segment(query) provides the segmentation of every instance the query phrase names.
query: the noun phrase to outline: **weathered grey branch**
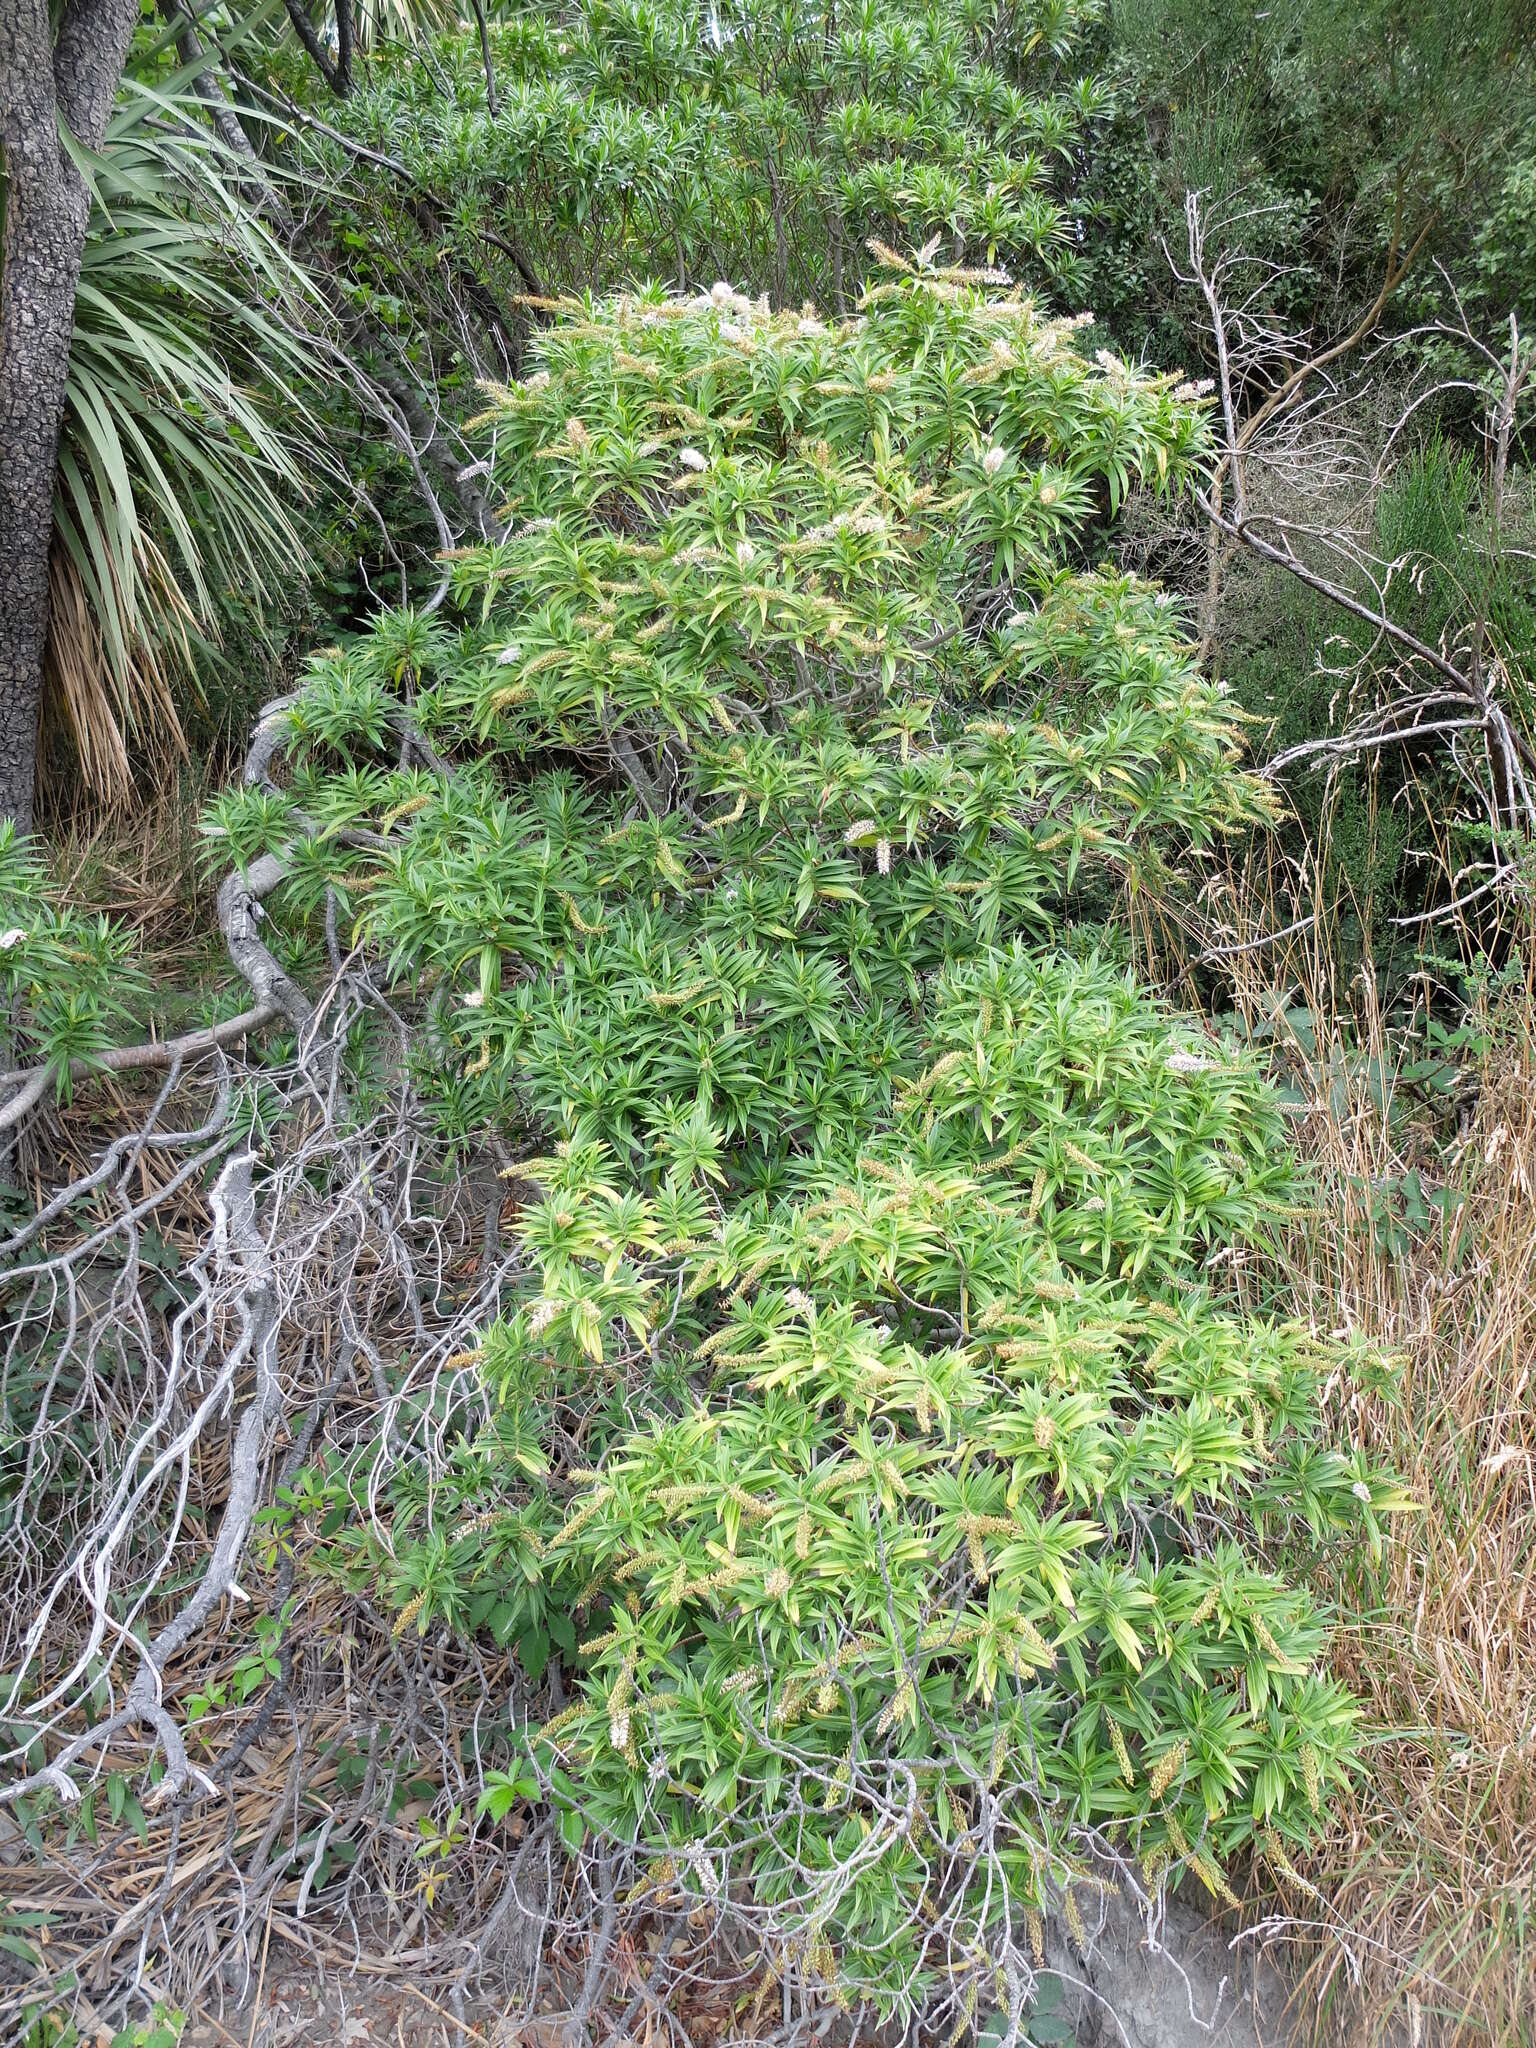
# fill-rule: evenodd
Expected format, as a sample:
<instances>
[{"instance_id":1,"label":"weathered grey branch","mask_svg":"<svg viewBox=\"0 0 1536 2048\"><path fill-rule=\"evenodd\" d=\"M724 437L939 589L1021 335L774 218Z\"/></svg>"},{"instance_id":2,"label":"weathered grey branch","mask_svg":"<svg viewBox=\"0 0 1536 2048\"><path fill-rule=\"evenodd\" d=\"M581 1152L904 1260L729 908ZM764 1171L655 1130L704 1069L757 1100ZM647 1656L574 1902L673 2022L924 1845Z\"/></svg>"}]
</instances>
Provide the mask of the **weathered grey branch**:
<instances>
[{"instance_id":1,"label":"weathered grey branch","mask_svg":"<svg viewBox=\"0 0 1536 2048\"><path fill-rule=\"evenodd\" d=\"M230 958L257 998L257 1005L280 1012L296 1030L302 1030L314 1015L314 1005L280 965L261 937L262 900L283 880L286 870L280 855L264 854L243 873L235 869L225 879L217 895L217 915Z\"/></svg>"},{"instance_id":2,"label":"weathered grey branch","mask_svg":"<svg viewBox=\"0 0 1536 2048\"><path fill-rule=\"evenodd\" d=\"M190 1765L181 1731L162 1703L161 1682L166 1665L231 1588L255 1512L268 1434L278 1408L277 1345L280 1323L274 1266L256 1221L253 1175L255 1155L247 1151L228 1159L210 1196L214 1219L212 1251L217 1264L239 1263L243 1281L236 1306L241 1327L214 1388L202 1401L183 1434L193 1441L247 1359L255 1366L255 1387L236 1429L231 1456L231 1483L212 1554L192 1596L147 1647L121 1709L72 1738L47 1765L0 1788L0 1805L10 1805L47 1785L66 1805L81 1796L69 1770L87 1752L97 1749L110 1735L138 1722L151 1729L166 1759L166 1773L152 1798L158 1804L180 1795L194 1775L209 1793L218 1791L211 1777ZM131 1509L131 1501L117 1513L117 1528ZM161 1465L174 1453L167 1448L156 1462Z\"/></svg>"},{"instance_id":3,"label":"weathered grey branch","mask_svg":"<svg viewBox=\"0 0 1536 2048\"><path fill-rule=\"evenodd\" d=\"M166 1070L172 1066L239 1042L282 1014L275 1005L262 1004L216 1024L192 1030L171 1038L107 1049L95 1055L72 1060L69 1071L70 1082L81 1082L105 1073ZM0 1088L25 1081L30 1088L40 1072L45 1082L52 1072L51 1068L14 1070L0 1075ZM13 1101L0 1110L0 1130L7 1127L6 1121L16 1107Z\"/></svg>"},{"instance_id":4,"label":"weathered grey branch","mask_svg":"<svg viewBox=\"0 0 1536 2048\"><path fill-rule=\"evenodd\" d=\"M198 33L195 16L181 0L158 0L159 11L176 38L177 50L226 152L242 166L245 180L255 188L254 195L263 213L281 212L274 187L214 68Z\"/></svg>"},{"instance_id":5,"label":"weathered grey branch","mask_svg":"<svg viewBox=\"0 0 1536 2048\"><path fill-rule=\"evenodd\" d=\"M53 1077L52 1069L44 1066L25 1075L25 1084L15 1096L0 1109L0 1133L7 1132L20 1124L31 1110L41 1102Z\"/></svg>"}]
</instances>

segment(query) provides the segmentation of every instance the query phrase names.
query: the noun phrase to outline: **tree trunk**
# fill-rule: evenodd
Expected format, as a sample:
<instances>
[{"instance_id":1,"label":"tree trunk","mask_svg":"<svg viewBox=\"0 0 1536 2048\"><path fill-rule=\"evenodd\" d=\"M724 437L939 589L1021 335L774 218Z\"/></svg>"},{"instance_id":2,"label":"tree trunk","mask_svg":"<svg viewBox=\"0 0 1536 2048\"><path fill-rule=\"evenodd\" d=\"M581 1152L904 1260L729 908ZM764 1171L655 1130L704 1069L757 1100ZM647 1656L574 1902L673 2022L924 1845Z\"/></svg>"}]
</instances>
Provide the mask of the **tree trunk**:
<instances>
[{"instance_id":1,"label":"tree trunk","mask_svg":"<svg viewBox=\"0 0 1536 2048\"><path fill-rule=\"evenodd\" d=\"M69 0L55 43L50 33L48 0L0 0L0 146L5 174L4 229L0 244L0 818L13 817L22 832L30 831L35 780L37 719L48 617L48 571L55 473L89 200L83 179L60 141L61 120L87 149L100 149L138 11L137 0Z\"/></svg>"}]
</instances>

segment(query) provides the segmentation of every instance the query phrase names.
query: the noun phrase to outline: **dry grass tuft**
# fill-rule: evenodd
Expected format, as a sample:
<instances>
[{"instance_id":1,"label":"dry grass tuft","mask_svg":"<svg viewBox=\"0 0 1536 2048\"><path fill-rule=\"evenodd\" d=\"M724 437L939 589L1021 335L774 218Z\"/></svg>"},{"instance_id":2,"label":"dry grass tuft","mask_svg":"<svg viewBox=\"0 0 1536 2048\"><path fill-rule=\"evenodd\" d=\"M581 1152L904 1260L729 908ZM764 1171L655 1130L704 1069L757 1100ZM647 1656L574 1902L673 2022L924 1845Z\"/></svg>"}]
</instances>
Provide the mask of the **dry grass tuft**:
<instances>
[{"instance_id":1,"label":"dry grass tuft","mask_svg":"<svg viewBox=\"0 0 1536 2048\"><path fill-rule=\"evenodd\" d=\"M143 542L142 581L154 601L145 608L156 624L159 640L140 634L114 665L106 638L109 625L94 613L80 569L57 539L49 555L50 619L45 658L42 762L49 763L56 750L46 742L50 727L67 737L73 773L91 797L104 804L129 802L135 790L134 762L151 767L153 785L188 755L173 687L176 675L190 672L190 627L194 618L163 555L150 541ZM122 631L127 607L121 607L115 630Z\"/></svg>"},{"instance_id":2,"label":"dry grass tuft","mask_svg":"<svg viewBox=\"0 0 1536 2048\"><path fill-rule=\"evenodd\" d=\"M1236 1007L1253 1023L1271 1019L1280 1060L1302 1099L1298 1137L1317 1174L1317 1208L1295 1228L1285 1275L1300 1311L1325 1330L1359 1334L1400 1361L1385 1389L1337 1388L1344 1429L1408 1483L1420 1512L1400 1519L1381 1564L1351 1554L1322 1567L1340 1616L1335 1659L1374 1728L1369 1779L1308 1866L1325 1902L1285 1901L1314 1932L1302 1991L1328 2041L1515 2045L1536 2039L1536 1329L1536 951L1528 931L1461 1024L1461 1076L1440 1096L1412 1069L1425 1044L1382 1019L1372 970L1339 988L1336 935L1322 918L1285 952L1240 957ZM1450 1003L1424 979L1418 1007L1454 1024Z\"/></svg>"},{"instance_id":3,"label":"dry grass tuft","mask_svg":"<svg viewBox=\"0 0 1536 2048\"><path fill-rule=\"evenodd\" d=\"M219 763L187 764L158 776L122 802L103 806L87 796L65 812L45 813L48 859L58 897L86 913L106 915L135 933L138 953L153 990L152 1013L162 1027L182 1028L183 1018L198 1021L196 1003L212 990L228 986L229 968L213 905L214 887L202 868L198 821Z\"/></svg>"}]
</instances>

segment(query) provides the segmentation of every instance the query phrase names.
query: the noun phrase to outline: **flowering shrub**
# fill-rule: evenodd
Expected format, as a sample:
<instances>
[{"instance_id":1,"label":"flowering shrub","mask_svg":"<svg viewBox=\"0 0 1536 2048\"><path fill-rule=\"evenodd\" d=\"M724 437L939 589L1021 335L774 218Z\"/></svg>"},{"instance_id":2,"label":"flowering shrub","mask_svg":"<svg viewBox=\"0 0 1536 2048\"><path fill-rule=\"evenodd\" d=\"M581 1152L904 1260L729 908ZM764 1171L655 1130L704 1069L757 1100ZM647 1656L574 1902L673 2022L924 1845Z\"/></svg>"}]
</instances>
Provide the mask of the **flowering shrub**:
<instances>
[{"instance_id":1,"label":"flowering shrub","mask_svg":"<svg viewBox=\"0 0 1536 2048\"><path fill-rule=\"evenodd\" d=\"M508 536L453 563L464 631L398 613L317 667L287 715L288 789L226 799L214 822L241 854L288 845L291 943L326 895L423 1003L419 1096L453 1143L542 1134L546 1155L513 1171L525 1278L471 1361L492 1404L440 1473L398 1478L388 1546L360 1513L319 1548L327 1568L382 1584L406 1628L483 1632L516 1648L534 1678L558 1648L573 1695L486 1796L493 1817L537 1784L575 1850L589 1833L636 1848L642 1894L713 1901L757 1924L781 1966L888 2012L1025 2005L1047 1914L1076 1925L1107 1885L1153 1886L1182 1871L1226 1897L1231 1859L1256 1847L1284 1869L1355 1757L1351 1703L1321 1669L1325 1625L1306 1589L1265 1567L1252 1536L1378 1538L1395 1491L1327 1436L1318 1387L1341 1361L1312 1331L1245 1307L1230 1281L1297 1195L1279 1108L1249 1059L1136 987L1116 925L1126 897L1172 899L1214 835L1265 816L1263 788L1240 768L1238 720L1151 589L1072 562L1133 481L1173 491L1204 447L1200 410L1167 380L1079 354L1071 326L973 275L893 267L847 321L769 311L724 287L684 303L655 292L563 308L524 383L494 394L485 423ZM394 765L402 695L449 776Z\"/></svg>"}]
</instances>

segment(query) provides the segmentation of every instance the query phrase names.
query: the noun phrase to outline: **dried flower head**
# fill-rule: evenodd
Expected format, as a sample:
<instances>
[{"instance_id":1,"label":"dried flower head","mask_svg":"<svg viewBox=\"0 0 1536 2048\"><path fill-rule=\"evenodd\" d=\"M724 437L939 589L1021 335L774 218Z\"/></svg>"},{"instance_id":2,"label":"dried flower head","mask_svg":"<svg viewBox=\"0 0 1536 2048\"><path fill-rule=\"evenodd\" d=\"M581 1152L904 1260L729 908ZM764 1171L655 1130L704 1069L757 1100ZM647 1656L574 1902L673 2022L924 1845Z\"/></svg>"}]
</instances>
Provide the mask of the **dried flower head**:
<instances>
[{"instance_id":1,"label":"dried flower head","mask_svg":"<svg viewBox=\"0 0 1536 2048\"><path fill-rule=\"evenodd\" d=\"M1216 1063L1200 1054L1186 1050L1178 1050L1169 1055L1166 1065L1169 1072L1182 1076L1188 1076L1212 1070Z\"/></svg>"}]
</instances>

